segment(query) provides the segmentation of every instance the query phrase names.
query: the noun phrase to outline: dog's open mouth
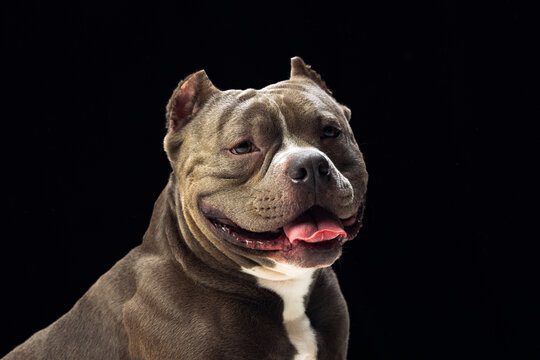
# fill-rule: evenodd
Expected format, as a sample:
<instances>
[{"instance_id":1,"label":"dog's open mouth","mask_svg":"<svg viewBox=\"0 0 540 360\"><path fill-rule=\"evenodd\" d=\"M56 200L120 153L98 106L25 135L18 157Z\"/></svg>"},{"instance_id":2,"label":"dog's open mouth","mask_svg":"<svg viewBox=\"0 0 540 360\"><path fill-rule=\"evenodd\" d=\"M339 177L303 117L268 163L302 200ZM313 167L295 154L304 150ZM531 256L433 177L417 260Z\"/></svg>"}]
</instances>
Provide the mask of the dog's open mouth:
<instances>
[{"instance_id":1,"label":"dog's open mouth","mask_svg":"<svg viewBox=\"0 0 540 360\"><path fill-rule=\"evenodd\" d=\"M274 251L278 250L287 251L300 244L314 248L322 249L326 247L332 247L355 237L361 227L361 210L352 217L345 219L340 219L330 212L318 206L314 206L289 223L276 231L262 232L253 232L242 228L227 218L209 216L208 220L213 224L218 234L229 242L248 248L257 250Z\"/></svg>"}]
</instances>

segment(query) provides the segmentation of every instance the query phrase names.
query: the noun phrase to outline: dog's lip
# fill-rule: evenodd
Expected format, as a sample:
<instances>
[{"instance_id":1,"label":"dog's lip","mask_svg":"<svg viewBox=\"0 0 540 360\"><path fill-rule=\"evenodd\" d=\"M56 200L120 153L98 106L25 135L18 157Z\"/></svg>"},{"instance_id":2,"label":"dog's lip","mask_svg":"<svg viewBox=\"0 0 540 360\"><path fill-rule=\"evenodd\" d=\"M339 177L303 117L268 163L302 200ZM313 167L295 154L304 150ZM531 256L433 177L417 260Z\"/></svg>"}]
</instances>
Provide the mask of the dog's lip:
<instances>
[{"instance_id":1,"label":"dog's lip","mask_svg":"<svg viewBox=\"0 0 540 360\"><path fill-rule=\"evenodd\" d=\"M344 227L346 227L354 224L356 220L358 215L358 210L355 214L347 218L341 219L340 217L340 220Z\"/></svg>"},{"instance_id":2,"label":"dog's lip","mask_svg":"<svg viewBox=\"0 0 540 360\"><path fill-rule=\"evenodd\" d=\"M204 206L201 211L208 222L211 224L218 236L223 238L236 245L255 250L272 251L288 251L300 243L306 243L302 240L295 240L291 242L284 233L283 227L272 231L260 232L254 232L244 229L217 210L207 206ZM342 223L347 236L343 237L339 236L333 239L318 243L310 244L310 247L328 247L324 242L340 243L340 245L356 236L361 228L361 220L362 206L356 213L348 218L340 219ZM305 211L310 211L311 208Z\"/></svg>"},{"instance_id":3,"label":"dog's lip","mask_svg":"<svg viewBox=\"0 0 540 360\"><path fill-rule=\"evenodd\" d=\"M286 250L289 242L288 240L282 231L278 232L268 232L258 233L250 232L235 225L228 225L217 219L207 218L217 232L219 237L224 239L236 245L251 249L267 251Z\"/></svg>"}]
</instances>

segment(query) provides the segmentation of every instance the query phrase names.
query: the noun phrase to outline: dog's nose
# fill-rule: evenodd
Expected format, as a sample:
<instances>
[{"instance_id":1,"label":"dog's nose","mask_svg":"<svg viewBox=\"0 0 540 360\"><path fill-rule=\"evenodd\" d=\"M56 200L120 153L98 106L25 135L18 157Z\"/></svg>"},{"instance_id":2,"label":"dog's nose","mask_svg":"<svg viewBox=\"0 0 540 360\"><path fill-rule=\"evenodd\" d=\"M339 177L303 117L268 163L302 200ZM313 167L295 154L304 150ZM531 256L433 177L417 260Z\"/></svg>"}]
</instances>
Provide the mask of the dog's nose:
<instances>
[{"instance_id":1,"label":"dog's nose","mask_svg":"<svg viewBox=\"0 0 540 360\"><path fill-rule=\"evenodd\" d=\"M326 180L330 177L330 166L326 157L319 152L309 151L303 151L291 155L289 161L288 160L287 174L294 183L305 183L309 182L316 183Z\"/></svg>"}]
</instances>

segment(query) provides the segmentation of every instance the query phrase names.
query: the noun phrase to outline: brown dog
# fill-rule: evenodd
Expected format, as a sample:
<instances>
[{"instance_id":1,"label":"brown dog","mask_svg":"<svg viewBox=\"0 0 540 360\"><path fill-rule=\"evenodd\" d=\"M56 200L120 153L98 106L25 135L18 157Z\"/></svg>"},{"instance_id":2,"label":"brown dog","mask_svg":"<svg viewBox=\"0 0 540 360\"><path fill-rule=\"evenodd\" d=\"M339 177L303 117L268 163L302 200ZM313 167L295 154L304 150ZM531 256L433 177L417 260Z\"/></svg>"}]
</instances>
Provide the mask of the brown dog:
<instances>
[{"instance_id":1,"label":"brown dog","mask_svg":"<svg viewBox=\"0 0 540 360\"><path fill-rule=\"evenodd\" d=\"M173 169L169 182L156 202L151 221L142 244L133 250L97 281L69 312L13 350L4 359L160 359L346 359L349 324L347 307L330 265L340 256L343 243L359 231L367 181L365 164L348 122L351 114L348 108L336 102L318 74L297 57L291 59L291 79L260 89L221 91L214 87L203 70L192 74L179 84L167 107L167 134L163 143Z\"/></svg>"}]
</instances>

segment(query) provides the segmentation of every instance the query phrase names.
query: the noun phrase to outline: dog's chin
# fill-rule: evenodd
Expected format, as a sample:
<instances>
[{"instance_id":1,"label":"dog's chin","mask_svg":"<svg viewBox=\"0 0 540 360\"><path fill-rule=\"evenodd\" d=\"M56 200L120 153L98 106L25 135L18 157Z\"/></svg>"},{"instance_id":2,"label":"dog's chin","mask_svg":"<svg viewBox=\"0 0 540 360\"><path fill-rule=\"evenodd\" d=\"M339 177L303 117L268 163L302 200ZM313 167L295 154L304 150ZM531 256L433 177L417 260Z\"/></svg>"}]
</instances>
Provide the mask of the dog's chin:
<instances>
[{"instance_id":1,"label":"dog's chin","mask_svg":"<svg viewBox=\"0 0 540 360\"><path fill-rule=\"evenodd\" d=\"M298 218L309 216L314 213L319 213L323 212L334 218L338 228L343 231L335 232L325 232L324 236L316 239L302 237L291 239L286 235L292 232L287 230L292 226L286 222L282 227L273 231L259 232L250 231L241 227L215 209L201 209L209 227L216 236L250 255L270 258L276 261L290 263L302 267L321 267L331 265L341 254L342 246L345 242L354 238L358 233L361 227L362 212L363 207L352 216L346 219L341 219L320 207L312 207L298 216Z\"/></svg>"}]
</instances>

